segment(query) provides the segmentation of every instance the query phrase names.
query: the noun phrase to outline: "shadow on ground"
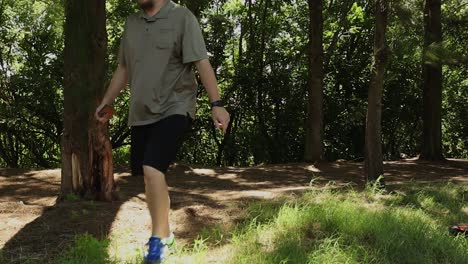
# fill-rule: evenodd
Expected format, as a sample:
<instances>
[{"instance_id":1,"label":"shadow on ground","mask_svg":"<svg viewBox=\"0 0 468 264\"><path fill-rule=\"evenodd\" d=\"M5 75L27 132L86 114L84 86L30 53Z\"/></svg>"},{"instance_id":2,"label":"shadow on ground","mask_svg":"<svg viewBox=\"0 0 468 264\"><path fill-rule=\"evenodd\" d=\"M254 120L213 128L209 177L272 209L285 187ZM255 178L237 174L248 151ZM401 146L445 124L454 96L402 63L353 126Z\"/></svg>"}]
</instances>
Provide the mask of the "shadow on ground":
<instances>
[{"instance_id":1,"label":"shadow on ground","mask_svg":"<svg viewBox=\"0 0 468 264\"><path fill-rule=\"evenodd\" d=\"M0 229L0 247L6 260L12 263L24 263L26 259L32 259L34 263L44 263L55 258L72 243L75 234L89 233L100 239L108 237L112 232L127 232L129 243L144 243L151 229L149 214L146 207L142 177L130 176L129 169L115 169L115 177L121 199L115 202L67 201L58 204L54 203L60 188L60 169L35 171L4 169L0 169L0 223L4 223ZM274 198L285 194L298 193L308 190L311 182L316 186L324 186L331 181L340 186L351 184L361 189L365 182L362 171L364 165L360 162L339 161L332 163L321 163L314 165L303 163L295 163L257 166L253 167L203 167L178 163L172 165L167 175L167 179L171 195L171 228L182 243L191 243L203 228L222 223L228 224L234 222L242 217L242 206L251 201ZM468 180L468 161L451 159L446 162L431 163L414 160L386 161L384 167L386 180L389 187L395 189L409 181L428 182L451 181L456 184L466 184Z\"/></svg>"}]
</instances>

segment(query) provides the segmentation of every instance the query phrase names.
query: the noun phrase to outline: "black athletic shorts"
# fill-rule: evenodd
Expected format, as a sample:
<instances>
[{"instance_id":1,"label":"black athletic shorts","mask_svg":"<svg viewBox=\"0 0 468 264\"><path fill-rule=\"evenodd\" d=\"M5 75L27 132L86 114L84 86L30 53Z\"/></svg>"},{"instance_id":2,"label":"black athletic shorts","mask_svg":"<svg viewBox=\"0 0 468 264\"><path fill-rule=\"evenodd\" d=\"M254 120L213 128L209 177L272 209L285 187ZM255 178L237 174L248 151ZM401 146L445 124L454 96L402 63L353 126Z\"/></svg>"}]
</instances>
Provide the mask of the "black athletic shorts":
<instances>
[{"instance_id":1,"label":"black athletic shorts","mask_svg":"<svg viewBox=\"0 0 468 264\"><path fill-rule=\"evenodd\" d=\"M148 165L164 173L165 174L169 166L175 159L178 151L181 145L193 123L192 119L187 112L187 115L175 114L166 117L154 123L140 126L131 126L131 167L133 175L143 175L143 165Z\"/></svg>"}]
</instances>

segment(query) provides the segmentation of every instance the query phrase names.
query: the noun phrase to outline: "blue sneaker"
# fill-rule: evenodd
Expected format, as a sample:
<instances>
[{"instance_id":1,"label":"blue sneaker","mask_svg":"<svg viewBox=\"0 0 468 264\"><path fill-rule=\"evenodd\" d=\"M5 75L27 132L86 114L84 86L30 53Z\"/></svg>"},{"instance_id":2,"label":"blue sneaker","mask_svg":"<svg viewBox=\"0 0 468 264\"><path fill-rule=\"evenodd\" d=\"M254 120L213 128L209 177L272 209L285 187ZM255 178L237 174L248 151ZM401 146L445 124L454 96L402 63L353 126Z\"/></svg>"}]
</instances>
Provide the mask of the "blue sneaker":
<instances>
[{"instance_id":1,"label":"blue sneaker","mask_svg":"<svg viewBox=\"0 0 468 264\"><path fill-rule=\"evenodd\" d=\"M161 263L165 258L168 250L168 246L160 240L162 239L160 238L155 236L151 236L149 239L148 243L145 245L148 245L148 251L144 256L145 263Z\"/></svg>"}]
</instances>

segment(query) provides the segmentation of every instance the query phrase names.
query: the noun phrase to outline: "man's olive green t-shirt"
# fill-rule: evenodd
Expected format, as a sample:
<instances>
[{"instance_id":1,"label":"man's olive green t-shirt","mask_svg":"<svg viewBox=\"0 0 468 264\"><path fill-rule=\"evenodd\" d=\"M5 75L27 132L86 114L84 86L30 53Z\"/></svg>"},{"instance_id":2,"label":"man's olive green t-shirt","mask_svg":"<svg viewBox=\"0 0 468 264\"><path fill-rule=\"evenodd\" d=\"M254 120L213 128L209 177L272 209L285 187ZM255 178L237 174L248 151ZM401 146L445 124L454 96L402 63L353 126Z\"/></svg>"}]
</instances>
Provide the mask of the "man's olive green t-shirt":
<instances>
[{"instance_id":1,"label":"man's olive green t-shirt","mask_svg":"<svg viewBox=\"0 0 468 264\"><path fill-rule=\"evenodd\" d=\"M197 82L192 67L194 61L208 58L207 50L198 21L190 10L171 1L166 0L163 6L156 15L149 17L142 11L129 16L126 21L123 35L121 40L118 58L119 63L125 65L128 73L130 88L130 97L128 126L134 126L150 124L170 115L175 114L189 115L195 120L195 113L197 89Z\"/></svg>"}]
</instances>

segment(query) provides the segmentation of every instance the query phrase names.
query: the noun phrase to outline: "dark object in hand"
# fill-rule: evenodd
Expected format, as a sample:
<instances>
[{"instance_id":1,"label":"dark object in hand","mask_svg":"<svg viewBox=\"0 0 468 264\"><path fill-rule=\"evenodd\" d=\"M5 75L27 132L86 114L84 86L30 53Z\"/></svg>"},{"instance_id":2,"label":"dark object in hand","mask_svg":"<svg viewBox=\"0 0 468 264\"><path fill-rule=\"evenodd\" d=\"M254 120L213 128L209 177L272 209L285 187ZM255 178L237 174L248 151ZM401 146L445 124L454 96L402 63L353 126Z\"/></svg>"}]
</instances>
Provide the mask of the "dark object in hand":
<instances>
[{"instance_id":1,"label":"dark object in hand","mask_svg":"<svg viewBox=\"0 0 468 264\"><path fill-rule=\"evenodd\" d=\"M114 108L111 106L107 104L99 111L98 116L99 114L99 118L100 117L108 116L110 118L115 112Z\"/></svg>"},{"instance_id":2,"label":"dark object in hand","mask_svg":"<svg viewBox=\"0 0 468 264\"><path fill-rule=\"evenodd\" d=\"M461 234L465 236L466 237L468 237L468 224L459 224L455 225L450 228L450 232L451 234L457 236L455 235Z\"/></svg>"}]
</instances>

